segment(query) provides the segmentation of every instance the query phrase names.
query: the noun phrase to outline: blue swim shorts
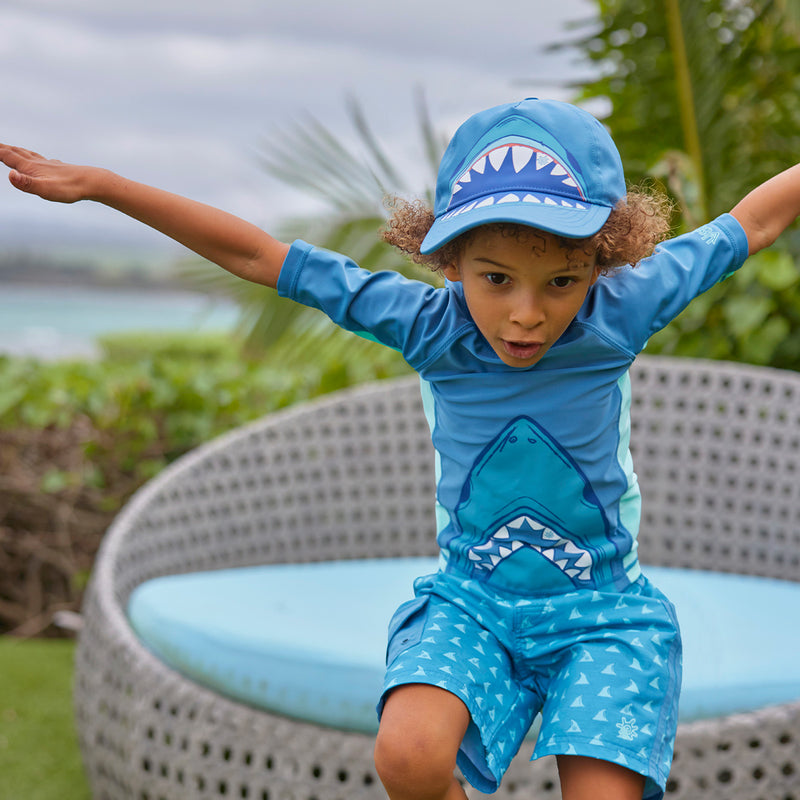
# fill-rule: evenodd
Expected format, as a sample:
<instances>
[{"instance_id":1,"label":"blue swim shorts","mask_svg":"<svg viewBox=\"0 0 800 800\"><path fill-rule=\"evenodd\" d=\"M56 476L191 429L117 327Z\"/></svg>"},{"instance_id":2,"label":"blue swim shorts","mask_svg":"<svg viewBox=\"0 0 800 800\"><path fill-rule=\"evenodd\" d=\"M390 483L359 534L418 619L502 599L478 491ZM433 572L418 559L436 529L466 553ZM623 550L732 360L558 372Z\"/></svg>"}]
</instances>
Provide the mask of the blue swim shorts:
<instances>
[{"instance_id":1,"label":"blue swim shorts","mask_svg":"<svg viewBox=\"0 0 800 800\"><path fill-rule=\"evenodd\" d=\"M563 754L587 756L615 762L646 776L645 799L662 798L672 759L681 677L681 642L673 605L643 577L622 593L584 590L559 595L524 598L514 594L501 594L472 579L462 579L449 573L438 573L415 581L415 598L402 605L390 621L386 676L378 713L389 691L402 684L421 683L438 686L460 697L471 713L471 722L458 755L458 765L466 779L481 792L494 792L540 711L543 718L532 758Z\"/></svg>"}]
</instances>

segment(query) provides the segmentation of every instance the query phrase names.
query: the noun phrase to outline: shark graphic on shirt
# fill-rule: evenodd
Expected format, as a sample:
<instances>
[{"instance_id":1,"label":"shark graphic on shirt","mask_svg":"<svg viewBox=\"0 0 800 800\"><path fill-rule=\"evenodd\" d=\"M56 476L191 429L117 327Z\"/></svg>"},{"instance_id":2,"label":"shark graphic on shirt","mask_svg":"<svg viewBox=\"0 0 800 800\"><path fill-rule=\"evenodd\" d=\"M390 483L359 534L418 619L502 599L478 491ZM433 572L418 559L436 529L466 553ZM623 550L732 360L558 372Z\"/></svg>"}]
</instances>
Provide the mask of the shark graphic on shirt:
<instances>
[{"instance_id":1,"label":"shark graphic on shirt","mask_svg":"<svg viewBox=\"0 0 800 800\"><path fill-rule=\"evenodd\" d=\"M561 446L530 418L522 416L513 420L483 451L472 468L455 511L457 525L443 532L450 563L460 571L490 582L520 589L547 591L597 587L611 581L607 559L599 548L610 545L608 521L600 503L583 472Z\"/></svg>"}]
</instances>

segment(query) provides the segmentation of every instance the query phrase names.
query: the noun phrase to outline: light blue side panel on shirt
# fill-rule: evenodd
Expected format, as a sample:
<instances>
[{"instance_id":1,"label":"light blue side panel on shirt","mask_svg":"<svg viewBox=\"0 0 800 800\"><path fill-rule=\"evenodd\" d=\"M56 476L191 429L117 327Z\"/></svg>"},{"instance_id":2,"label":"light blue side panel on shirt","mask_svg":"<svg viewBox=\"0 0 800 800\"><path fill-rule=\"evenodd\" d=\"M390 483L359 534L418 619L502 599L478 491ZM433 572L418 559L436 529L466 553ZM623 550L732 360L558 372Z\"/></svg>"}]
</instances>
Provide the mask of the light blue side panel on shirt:
<instances>
[{"instance_id":1,"label":"light blue side panel on shirt","mask_svg":"<svg viewBox=\"0 0 800 800\"><path fill-rule=\"evenodd\" d=\"M436 426L436 415L435 402L432 389L429 382L420 378L420 388L423 405L423 409L432 435ZM446 508L439 502L437 497L435 504L435 510L437 534L446 528L450 521L450 517ZM441 457L438 450L434 450L435 455L434 462L436 487L438 487L441 479Z\"/></svg>"},{"instance_id":2,"label":"light blue side panel on shirt","mask_svg":"<svg viewBox=\"0 0 800 800\"><path fill-rule=\"evenodd\" d=\"M618 461L627 478L628 488L620 500L619 507L620 524L630 533L633 540L632 548L623 561L627 576L633 582L638 579L641 571L638 561L638 536L641 512L641 495L636 474L633 469L633 461L629 448L631 430L630 426L631 384L629 373L627 372L617 380L621 398L619 421L619 443L617 455Z\"/></svg>"}]
</instances>

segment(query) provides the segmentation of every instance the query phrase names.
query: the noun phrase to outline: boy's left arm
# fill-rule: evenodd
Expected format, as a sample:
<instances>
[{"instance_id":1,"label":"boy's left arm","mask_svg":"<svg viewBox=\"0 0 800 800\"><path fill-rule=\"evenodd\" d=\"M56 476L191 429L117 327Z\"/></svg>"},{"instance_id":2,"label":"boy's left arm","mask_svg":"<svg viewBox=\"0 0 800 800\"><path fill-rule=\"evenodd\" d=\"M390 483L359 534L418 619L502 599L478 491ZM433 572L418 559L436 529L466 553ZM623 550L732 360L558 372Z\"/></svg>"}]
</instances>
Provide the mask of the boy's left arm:
<instances>
[{"instance_id":1,"label":"boy's left arm","mask_svg":"<svg viewBox=\"0 0 800 800\"><path fill-rule=\"evenodd\" d=\"M769 179L748 194L730 212L742 226L748 239L749 256L771 245L784 230L800 215L800 163Z\"/></svg>"}]
</instances>

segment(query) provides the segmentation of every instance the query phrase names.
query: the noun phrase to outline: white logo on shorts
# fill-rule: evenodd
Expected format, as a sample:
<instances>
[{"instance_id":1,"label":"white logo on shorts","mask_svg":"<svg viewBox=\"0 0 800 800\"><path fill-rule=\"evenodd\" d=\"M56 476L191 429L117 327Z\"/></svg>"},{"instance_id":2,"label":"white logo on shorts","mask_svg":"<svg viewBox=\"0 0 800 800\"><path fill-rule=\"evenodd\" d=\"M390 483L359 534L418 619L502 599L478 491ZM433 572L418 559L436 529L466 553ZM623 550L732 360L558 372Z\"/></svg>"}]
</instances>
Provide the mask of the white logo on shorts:
<instances>
[{"instance_id":1,"label":"white logo on shorts","mask_svg":"<svg viewBox=\"0 0 800 800\"><path fill-rule=\"evenodd\" d=\"M632 741L638 737L638 727L635 718L631 718L629 719L623 716L622 718L622 722L616 724L618 731L618 737L628 741Z\"/></svg>"}]
</instances>

